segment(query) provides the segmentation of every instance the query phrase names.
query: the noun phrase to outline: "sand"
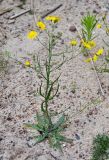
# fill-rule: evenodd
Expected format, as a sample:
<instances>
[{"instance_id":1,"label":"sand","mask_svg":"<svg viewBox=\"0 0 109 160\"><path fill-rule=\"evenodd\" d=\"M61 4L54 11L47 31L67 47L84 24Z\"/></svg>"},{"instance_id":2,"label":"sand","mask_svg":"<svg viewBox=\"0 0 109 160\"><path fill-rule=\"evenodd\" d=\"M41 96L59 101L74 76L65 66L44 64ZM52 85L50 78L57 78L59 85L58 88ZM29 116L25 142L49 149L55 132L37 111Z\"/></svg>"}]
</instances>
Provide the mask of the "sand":
<instances>
[{"instance_id":1,"label":"sand","mask_svg":"<svg viewBox=\"0 0 109 160\"><path fill-rule=\"evenodd\" d=\"M0 160L90 160L91 156L91 150L93 138L99 133L109 133L109 73L99 73L100 80L102 84L105 94L105 98L102 97L96 77L93 70L91 69L91 65L84 62L85 57L80 53L78 56L62 66L61 70L62 74L60 80L59 79L60 87L59 93L49 108L53 111L61 112L66 109L65 114L69 119L67 123L68 125L64 133L66 136L73 139L73 144L63 144L63 154L50 148L47 141L40 143L33 147L34 140L32 131L24 128L23 124L29 122L33 123L35 114L40 108L40 98L34 96L39 85L38 86L40 80L32 69L23 67L22 65L17 64L14 60L10 59L5 70L0 77L0 148ZM31 41L26 38L26 35L29 30L34 29L34 19L33 14L27 13L13 20L8 20L11 16L24 10L30 8L30 1L28 0L22 9L16 6L11 12L8 12L0 16L0 24L3 34L0 33L1 41L0 46L3 53L7 51L10 52L11 56L15 57L19 60L22 60L22 57L28 57L31 59L32 55L38 53L43 60L46 53L42 46L35 41ZM61 21L56 29L63 32L62 38L68 42L71 39L77 37L77 32L72 32L68 29L75 24L79 30L81 29L80 20L83 14L87 13L87 11L95 12L99 14L105 11L108 4L106 0L76 0L44 0L46 1L39 0L35 2L36 20L47 11L62 3L62 7L53 13L53 14L61 17ZM20 1L14 0L3 0L0 5L0 8L12 6ZM98 44L98 49L103 44L102 37L106 38L103 29L96 31L100 36L96 39ZM76 86L75 93L72 92L74 83ZM45 39L45 34L41 33L41 39ZM80 51L79 49L75 51L74 55L78 54ZM103 62L99 61L96 65L100 65ZM62 44L60 48L64 49L64 44ZM91 102L94 101L94 104Z\"/></svg>"}]
</instances>

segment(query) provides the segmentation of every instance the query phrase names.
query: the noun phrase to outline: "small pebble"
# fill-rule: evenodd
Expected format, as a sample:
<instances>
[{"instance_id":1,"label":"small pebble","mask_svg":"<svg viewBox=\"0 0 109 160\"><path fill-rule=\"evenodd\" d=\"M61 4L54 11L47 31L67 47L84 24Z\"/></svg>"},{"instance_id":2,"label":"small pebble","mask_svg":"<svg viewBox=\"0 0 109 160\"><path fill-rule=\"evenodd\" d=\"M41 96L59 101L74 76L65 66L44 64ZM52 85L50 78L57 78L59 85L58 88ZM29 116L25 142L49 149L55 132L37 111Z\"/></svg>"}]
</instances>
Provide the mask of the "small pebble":
<instances>
[{"instance_id":1,"label":"small pebble","mask_svg":"<svg viewBox=\"0 0 109 160\"><path fill-rule=\"evenodd\" d=\"M79 119L73 121L76 123L79 123Z\"/></svg>"},{"instance_id":2,"label":"small pebble","mask_svg":"<svg viewBox=\"0 0 109 160\"><path fill-rule=\"evenodd\" d=\"M94 8L93 13L98 14L99 12L95 9Z\"/></svg>"},{"instance_id":3,"label":"small pebble","mask_svg":"<svg viewBox=\"0 0 109 160\"><path fill-rule=\"evenodd\" d=\"M80 12L80 15L84 15L84 12Z\"/></svg>"},{"instance_id":4,"label":"small pebble","mask_svg":"<svg viewBox=\"0 0 109 160\"><path fill-rule=\"evenodd\" d=\"M77 134L75 134L76 139L79 140L80 140L80 136Z\"/></svg>"},{"instance_id":5,"label":"small pebble","mask_svg":"<svg viewBox=\"0 0 109 160\"><path fill-rule=\"evenodd\" d=\"M74 26L70 26L69 31L74 32L76 32L76 27Z\"/></svg>"}]
</instances>

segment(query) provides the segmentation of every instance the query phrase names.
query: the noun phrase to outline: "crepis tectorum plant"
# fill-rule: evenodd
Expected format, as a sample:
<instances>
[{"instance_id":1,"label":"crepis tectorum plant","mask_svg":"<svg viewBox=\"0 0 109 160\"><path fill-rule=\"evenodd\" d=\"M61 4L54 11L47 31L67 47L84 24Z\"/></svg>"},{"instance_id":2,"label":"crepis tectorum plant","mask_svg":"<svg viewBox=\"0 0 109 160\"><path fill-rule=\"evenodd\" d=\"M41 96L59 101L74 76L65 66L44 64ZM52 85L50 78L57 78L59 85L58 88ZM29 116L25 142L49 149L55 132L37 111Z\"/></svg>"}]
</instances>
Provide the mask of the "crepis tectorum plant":
<instances>
[{"instance_id":1,"label":"crepis tectorum plant","mask_svg":"<svg viewBox=\"0 0 109 160\"><path fill-rule=\"evenodd\" d=\"M56 16L49 16L45 18L47 19L46 20L50 22L49 24L51 24L51 30L47 29L46 24L41 21L40 20L37 24L37 26L42 33L43 30L47 34L48 40L48 45L45 47L45 43L43 46L47 49L47 53L45 61L43 65L42 64L40 61L39 57L35 56L33 58L35 66L35 70L40 74L43 79L43 83L42 81L41 83L38 90L39 95L42 97L41 109L41 113L37 113L36 116L36 122L33 124L25 124L25 126L35 130L39 132L39 135L35 137L36 142L35 144L43 141L47 138L49 142L52 147L56 148L61 149L61 142L67 142L72 143L72 139L69 139L61 135L61 132L64 128L65 117L63 114L56 123L53 123L52 121L52 117L49 110L50 102L51 101L57 96L59 88L59 82L60 74L55 78L52 77L55 71L57 71L66 61L64 54L66 52L64 52L60 54L55 54L54 52L57 41L61 38L61 33L58 33L54 32L55 28L55 27L60 20L60 18ZM38 33L36 31L32 31L28 33L27 37L30 39L35 39L37 36L38 38ZM62 61L59 63L54 63L53 60L54 57L58 57L60 56L62 57ZM29 63L28 63L29 65L31 64Z\"/></svg>"}]
</instances>

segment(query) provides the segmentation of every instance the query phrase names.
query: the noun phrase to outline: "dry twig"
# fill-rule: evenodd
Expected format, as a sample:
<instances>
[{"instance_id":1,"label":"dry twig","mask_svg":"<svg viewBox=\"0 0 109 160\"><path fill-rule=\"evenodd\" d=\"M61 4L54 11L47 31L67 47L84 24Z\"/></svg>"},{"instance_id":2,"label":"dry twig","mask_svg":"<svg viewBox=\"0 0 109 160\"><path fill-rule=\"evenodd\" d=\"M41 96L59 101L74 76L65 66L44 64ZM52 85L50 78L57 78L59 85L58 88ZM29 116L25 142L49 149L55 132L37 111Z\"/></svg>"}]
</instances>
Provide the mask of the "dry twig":
<instances>
[{"instance_id":1,"label":"dry twig","mask_svg":"<svg viewBox=\"0 0 109 160\"><path fill-rule=\"evenodd\" d=\"M22 12L12 16L11 18L10 16L10 19L14 19L30 11L30 9L26 9L28 10L22 11Z\"/></svg>"},{"instance_id":2,"label":"dry twig","mask_svg":"<svg viewBox=\"0 0 109 160\"><path fill-rule=\"evenodd\" d=\"M22 3L18 3L20 4L16 4L15 6L6 8L0 8L0 15L2 15L12 10L16 7L22 6Z\"/></svg>"},{"instance_id":3,"label":"dry twig","mask_svg":"<svg viewBox=\"0 0 109 160\"><path fill-rule=\"evenodd\" d=\"M62 7L62 4L59 5L53 9L49 11L42 16L41 15L42 20L44 18L55 11L61 7Z\"/></svg>"}]
</instances>

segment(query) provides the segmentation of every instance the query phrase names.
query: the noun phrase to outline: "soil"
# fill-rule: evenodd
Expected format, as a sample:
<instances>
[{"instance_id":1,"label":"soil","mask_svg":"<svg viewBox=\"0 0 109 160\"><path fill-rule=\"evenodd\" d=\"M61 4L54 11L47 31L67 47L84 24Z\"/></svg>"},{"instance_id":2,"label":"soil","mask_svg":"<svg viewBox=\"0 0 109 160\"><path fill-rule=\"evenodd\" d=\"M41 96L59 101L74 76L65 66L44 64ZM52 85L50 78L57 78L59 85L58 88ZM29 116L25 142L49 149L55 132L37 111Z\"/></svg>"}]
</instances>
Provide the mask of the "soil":
<instances>
[{"instance_id":1,"label":"soil","mask_svg":"<svg viewBox=\"0 0 109 160\"><path fill-rule=\"evenodd\" d=\"M35 113L40 109L40 97L34 96L39 86L39 82L40 80L32 69L20 65L12 59L9 59L7 66L0 76L0 160L90 160L91 156L91 150L93 138L99 133L105 133L109 134L109 73L99 73L99 76L105 95L106 96L102 97L97 79L94 72L91 68L90 63L85 63L84 61L85 57L80 53L78 56L62 66L61 70L60 87L59 93L51 105L50 109L53 111L61 112L65 110L65 114L68 118L67 127L63 133L66 136L73 139L73 144L63 144L63 153L51 149L47 141L41 143L34 146L33 132L24 127L24 123L30 122L34 122ZM39 16L44 15L49 10L57 6L62 3L62 7L55 11L52 15L56 15L61 17L61 21L57 27L57 31L63 31L62 40L68 41L79 36L74 26L75 23L79 31L81 29L80 22L81 17L89 11L95 13L100 17L100 13L107 11L108 14L108 1L96 0L44 0L46 1L41 0L35 1L35 7L34 11L36 16L35 20L33 14L29 12L12 20L11 21L10 17L25 10L30 8L31 4L29 0L26 0L26 3L21 7L14 7L14 9L0 16L0 43L1 51L4 55L8 51L10 55L18 60L24 61L27 57L31 60L32 54L39 54L42 60L44 59L45 50L42 45L35 41L31 41L27 39L26 35L29 30L35 29L34 20L37 21ZM0 0L0 8L12 7L21 2L17 0ZM99 34L99 38L96 38L99 49L103 44L102 39L106 35L101 27L100 31L96 30L96 34ZM41 33L41 39L45 39L45 34ZM76 50L74 54L78 54L80 50ZM103 62L99 61L96 65L100 65ZM63 42L61 45L62 49L64 48ZM74 92L74 85L76 86Z\"/></svg>"}]
</instances>

